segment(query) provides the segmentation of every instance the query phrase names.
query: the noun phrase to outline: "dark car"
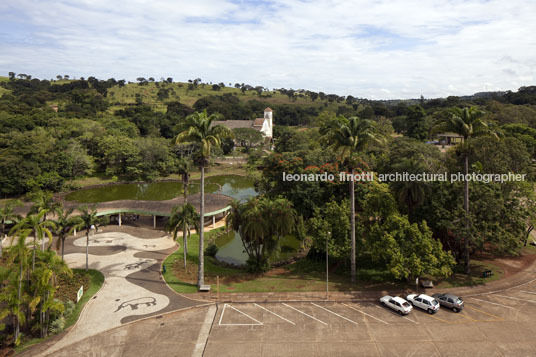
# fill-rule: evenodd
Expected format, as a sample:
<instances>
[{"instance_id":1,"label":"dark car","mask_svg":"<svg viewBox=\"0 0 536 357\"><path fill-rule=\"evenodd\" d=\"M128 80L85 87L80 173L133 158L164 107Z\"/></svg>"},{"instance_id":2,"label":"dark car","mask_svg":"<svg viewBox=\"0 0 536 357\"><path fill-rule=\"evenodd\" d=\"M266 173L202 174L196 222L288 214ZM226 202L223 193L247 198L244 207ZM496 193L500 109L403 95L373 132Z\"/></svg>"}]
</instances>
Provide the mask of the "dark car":
<instances>
[{"instance_id":1,"label":"dark car","mask_svg":"<svg viewBox=\"0 0 536 357\"><path fill-rule=\"evenodd\" d=\"M454 312L458 312L464 309L464 304L463 299L455 295L451 294L442 294L436 293L438 294L433 294L432 297L436 299L440 304L442 306L446 307L450 309Z\"/></svg>"}]
</instances>

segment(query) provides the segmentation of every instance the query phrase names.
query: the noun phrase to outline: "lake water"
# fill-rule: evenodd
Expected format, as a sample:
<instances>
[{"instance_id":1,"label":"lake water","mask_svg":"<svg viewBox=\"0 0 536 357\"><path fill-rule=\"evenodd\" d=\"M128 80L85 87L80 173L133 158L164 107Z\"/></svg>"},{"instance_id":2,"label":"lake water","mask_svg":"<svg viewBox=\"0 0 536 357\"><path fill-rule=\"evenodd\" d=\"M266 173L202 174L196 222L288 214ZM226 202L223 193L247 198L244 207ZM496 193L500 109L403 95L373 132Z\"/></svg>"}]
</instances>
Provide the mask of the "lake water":
<instances>
[{"instance_id":1,"label":"lake water","mask_svg":"<svg viewBox=\"0 0 536 357\"><path fill-rule=\"evenodd\" d=\"M75 201L81 203L95 203L119 200L152 200L154 201L167 200L183 195L183 187L182 183L175 181L164 181L160 182L136 183L109 185L75 191L66 195L65 199L69 201ZM205 192L210 193L219 193L230 196L238 200L242 200L255 195L254 184L254 180L247 177L235 175L221 175L217 176L212 176L205 179ZM199 180L195 180L189 185L188 194L194 194L199 193L200 189Z\"/></svg>"}]
</instances>

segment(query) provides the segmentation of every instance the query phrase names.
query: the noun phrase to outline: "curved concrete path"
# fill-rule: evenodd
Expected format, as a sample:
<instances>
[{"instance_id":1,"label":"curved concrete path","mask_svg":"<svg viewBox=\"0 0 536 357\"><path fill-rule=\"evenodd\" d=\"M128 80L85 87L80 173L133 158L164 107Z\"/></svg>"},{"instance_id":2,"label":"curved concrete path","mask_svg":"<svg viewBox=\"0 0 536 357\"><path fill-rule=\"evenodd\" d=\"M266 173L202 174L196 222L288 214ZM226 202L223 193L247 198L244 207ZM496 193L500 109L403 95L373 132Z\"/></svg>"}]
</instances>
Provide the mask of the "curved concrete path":
<instances>
[{"instance_id":1,"label":"curved concrete path","mask_svg":"<svg viewBox=\"0 0 536 357\"><path fill-rule=\"evenodd\" d=\"M154 315L198 305L203 305L203 301L189 299L174 292L165 284L160 273L160 266L165 257L177 248L176 243L167 236L160 232L138 228L134 229L126 227L117 229L122 231L103 232L90 236L89 253L89 267L102 272L106 279L101 289L86 305L76 325L63 337L38 355L45 356L73 344L128 322ZM71 239L66 248L65 260L71 268L85 268L85 236L79 235L79 238Z\"/></svg>"}]
</instances>

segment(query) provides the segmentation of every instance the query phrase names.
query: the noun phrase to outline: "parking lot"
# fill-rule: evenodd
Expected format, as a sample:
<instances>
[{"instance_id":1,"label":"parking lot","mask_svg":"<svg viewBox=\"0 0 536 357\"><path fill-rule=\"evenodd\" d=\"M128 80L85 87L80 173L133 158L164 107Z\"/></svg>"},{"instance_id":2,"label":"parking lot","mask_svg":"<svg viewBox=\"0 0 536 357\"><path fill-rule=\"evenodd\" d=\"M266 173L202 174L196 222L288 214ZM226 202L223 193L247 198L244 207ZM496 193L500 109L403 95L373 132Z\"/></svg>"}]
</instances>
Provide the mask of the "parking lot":
<instances>
[{"instance_id":1,"label":"parking lot","mask_svg":"<svg viewBox=\"0 0 536 357\"><path fill-rule=\"evenodd\" d=\"M88 355L125 356L132 354L158 356L180 355L191 356L423 356L536 356L536 340L532 332L536 330L536 281L518 287L483 294L463 296L466 308L457 314L443 307L433 316L416 308L407 316L402 316L380 305L379 300L341 301L231 302L224 302L161 315L130 323L84 340L55 352L54 356Z\"/></svg>"},{"instance_id":2,"label":"parking lot","mask_svg":"<svg viewBox=\"0 0 536 357\"><path fill-rule=\"evenodd\" d=\"M298 302L276 303L225 303L219 304L205 349L205 356L264 355L368 355L372 356L409 355L460 355L488 355L493 356L516 355L536 355L536 343L532 333L536 325L536 284L501 292L465 297L465 309L457 314L444 308L432 315L416 308L407 316L401 316L375 301L357 302Z\"/></svg>"}]
</instances>

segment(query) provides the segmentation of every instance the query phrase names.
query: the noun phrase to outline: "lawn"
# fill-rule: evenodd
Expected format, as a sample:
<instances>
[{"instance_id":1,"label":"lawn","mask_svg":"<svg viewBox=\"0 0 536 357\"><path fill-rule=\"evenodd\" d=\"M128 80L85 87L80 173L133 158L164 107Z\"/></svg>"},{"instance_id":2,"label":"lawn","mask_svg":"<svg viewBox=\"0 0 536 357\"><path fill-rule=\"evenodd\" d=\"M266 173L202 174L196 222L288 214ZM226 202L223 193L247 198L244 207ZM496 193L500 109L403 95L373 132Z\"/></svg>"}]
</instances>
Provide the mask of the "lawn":
<instances>
[{"instance_id":1,"label":"lawn","mask_svg":"<svg viewBox=\"0 0 536 357\"><path fill-rule=\"evenodd\" d=\"M450 277L435 284L436 288L446 288L481 285L493 281L500 279L504 274L503 269L496 265L489 262L473 260L471 262L471 274L468 276L463 273L463 267L459 266L454 274ZM487 270L491 270L492 274L490 277L484 278L482 273Z\"/></svg>"},{"instance_id":2,"label":"lawn","mask_svg":"<svg viewBox=\"0 0 536 357\"><path fill-rule=\"evenodd\" d=\"M273 269L264 274L257 275L248 273L243 269L218 265L214 258L205 255L205 283L211 285L215 291L218 276L220 281L219 292L282 292L305 291L325 291L326 287L325 262L320 260L301 259L291 264ZM349 280L348 267L334 262L330 264L329 283L329 291L372 290L383 290L412 288L414 284L403 281L392 281L388 273L378 268L371 267L358 269L356 284L351 284ZM198 240L197 235L193 235L188 244L187 269L184 271L183 252L182 247L165 259L166 268L165 279L172 289L180 293L196 293L197 272ZM500 267L489 262L472 260L472 272L470 276L463 274L459 267L451 277L443 280L433 279L437 288L445 288L480 285L503 278L504 272ZM230 240L230 235L220 235L215 242L217 246L222 246ZM493 272L491 277L484 278L482 274L486 269ZM205 241L207 246L210 240L210 233ZM281 245L285 245L284 238ZM286 259L281 255L280 259Z\"/></svg>"},{"instance_id":3,"label":"lawn","mask_svg":"<svg viewBox=\"0 0 536 357\"><path fill-rule=\"evenodd\" d=\"M222 266L216 263L215 258L205 255L205 283L212 285L212 289L216 289L217 277L219 276L220 292L281 292L304 291L325 291L326 285L325 265L324 261L314 261L307 259L301 259L294 263L279 268L275 268L264 274L260 275L247 273L244 269ZM199 244L197 235L193 235L188 243L187 266L186 272L184 269L183 252L182 246L164 260L165 269L164 278L171 288L180 293L192 293L197 292L197 264ZM391 283L377 282L385 279L384 273L371 269L361 269L358 274L359 282L352 285L349 280L346 268L337 264L330 266L329 289L333 291L366 290L384 288L402 288L403 283ZM294 255L299 243L295 238L288 236L282 239L281 244L282 248L278 258L282 260ZM223 234L214 242L220 246L229 241L229 236ZM214 231L207 234L205 246L208 246L212 234L217 235Z\"/></svg>"}]
</instances>

